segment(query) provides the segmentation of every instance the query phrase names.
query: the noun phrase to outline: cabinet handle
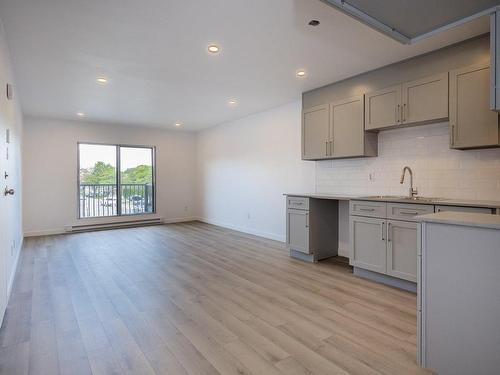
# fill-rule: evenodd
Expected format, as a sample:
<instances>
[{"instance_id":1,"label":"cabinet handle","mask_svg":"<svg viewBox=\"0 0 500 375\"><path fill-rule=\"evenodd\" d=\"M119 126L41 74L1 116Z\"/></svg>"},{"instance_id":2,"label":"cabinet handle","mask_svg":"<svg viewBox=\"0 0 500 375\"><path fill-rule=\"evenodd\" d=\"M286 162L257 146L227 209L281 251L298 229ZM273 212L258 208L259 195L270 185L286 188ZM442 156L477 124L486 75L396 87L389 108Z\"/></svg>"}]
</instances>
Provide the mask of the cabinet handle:
<instances>
[{"instance_id":1,"label":"cabinet handle","mask_svg":"<svg viewBox=\"0 0 500 375\"><path fill-rule=\"evenodd\" d=\"M406 122L406 103L404 103L403 106L402 112L403 122Z\"/></svg>"},{"instance_id":2,"label":"cabinet handle","mask_svg":"<svg viewBox=\"0 0 500 375\"><path fill-rule=\"evenodd\" d=\"M414 211L413 212L409 211L400 211L400 214L405 215L418 215L418 212Z\"/></svg>"},{"instance_id":3,"label":"cabinet handle","mask_svg":"<svg viewBox=\"0 0 500 375\"><path fill-rule=\"evenodd\" d=\"M326 140L325 143L325 156L328 156L328 140Z\"/></svg>"},{"instance_id":4,"label":"cabinet handle","mask_svg":"<svg viewBox=\"0 0 500 375\"><path fill-rule=\"evenodd\" d=\"M381 240L383 241L385 240L384 235L384 228L385 222L382 222L381 225Z\"/></svg>"},{"instance_id":5,"label":"cabinet handle","mask_svg":"<svg viewBox=\"0 0 500 375\"><path fill-rule=\"evenodd\" d=\"M308 228L309 228L309 214L306 214L306 223L305 227Z\"/></svg>"},{"instance_id":6,"label":"cabinet handle","mask_svg":"<svg viewBox=\"0 0 500 375\"><path fill-rule=\"evenodd\" d=\"M376 210L373 208L361 208L358 210L366 212L372 212Z\"/></svg>"},{"instance_id":7,"label":"cabinet handle","mask_svg":"<svg viewBox=\"0 0 500 375\"><path fill-rule=\"evenodd\" d=\"M398 123L401 122L401 108L400 104L398 104L397 109L397 121Z\"/></svg>"},{"instance_id":8,"label":"cabinet handle","mask_svg":"<svg viewBox=\"0 0 500 375\"><path fill-rule=\"evenodd\" d=\"M333 154L333 140L334 139L330 140L330 156L334 155Z\"/></svg>"},{"instance_id":9,"label":"cabinet handle","mask_svg":"<svg viewBox=\"0 0 500 375\"><path fill-rule=\"evenodd\" d=\"M388 242L391 242L391 223L388 223L387 238Z\"/></svg>"}]
</instances>

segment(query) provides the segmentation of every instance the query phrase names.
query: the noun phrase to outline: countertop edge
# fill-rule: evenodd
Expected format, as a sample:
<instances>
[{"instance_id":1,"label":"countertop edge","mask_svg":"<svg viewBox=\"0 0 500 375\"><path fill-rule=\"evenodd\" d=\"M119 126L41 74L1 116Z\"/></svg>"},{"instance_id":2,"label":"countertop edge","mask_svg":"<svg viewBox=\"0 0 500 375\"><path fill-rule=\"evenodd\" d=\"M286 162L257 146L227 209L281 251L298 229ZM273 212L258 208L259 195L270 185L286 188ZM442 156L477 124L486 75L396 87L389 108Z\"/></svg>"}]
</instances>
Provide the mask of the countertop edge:
<instances>
[{"instance_id":1,"label":"countertop edge","mask_svg":"<svg viewBox=\"0 0 500 375\"><path fill-rule=\"evenodd\" d=\"M470 207L500 209L500 201L465 200L455 199L438 199L430 201L412 201L401 199L387 199L363 197L338 194L338 195L333 194L299 193L284 193L283 196L292 196L317 199L346 200L345 201L353 200L370 201L378 202L397 203L413 204L436 205L449 206Z\"/></svg>"},{"instance_id":2,"label":"countertop edge","mask_svg":"<svg viewBox=\"0 0 500 375\"><path fill-rule=\"evenodd\" d=\"M500 230L500 215L495 215L476 213L448 212L440 212L431 214L421 215L415 218L420 222L425 223L443 224L450 225L473 227Z\"/></svg>"}]
</instances>

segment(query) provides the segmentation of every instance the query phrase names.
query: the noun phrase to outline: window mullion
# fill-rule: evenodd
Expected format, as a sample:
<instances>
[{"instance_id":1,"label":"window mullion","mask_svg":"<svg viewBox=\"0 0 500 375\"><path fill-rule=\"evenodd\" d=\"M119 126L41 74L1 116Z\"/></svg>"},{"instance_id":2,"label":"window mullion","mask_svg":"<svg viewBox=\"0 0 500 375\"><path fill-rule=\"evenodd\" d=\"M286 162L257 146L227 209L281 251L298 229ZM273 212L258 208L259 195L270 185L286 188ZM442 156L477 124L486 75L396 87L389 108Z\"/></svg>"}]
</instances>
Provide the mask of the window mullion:
<instances>
[{"instance_id":1,"label":"window mullion","mask_svg":"<svg viewBox=\"0 0 500 375\"><path fill-rule=\"evenodd\" d=\"M116 178L117 198L117 216L121 216L122 214L122 204L121 199L122 201L121 186L121 179L120 152L120 146L116 146L116 157L117 173Z\"/></svg>"}]
</instances>

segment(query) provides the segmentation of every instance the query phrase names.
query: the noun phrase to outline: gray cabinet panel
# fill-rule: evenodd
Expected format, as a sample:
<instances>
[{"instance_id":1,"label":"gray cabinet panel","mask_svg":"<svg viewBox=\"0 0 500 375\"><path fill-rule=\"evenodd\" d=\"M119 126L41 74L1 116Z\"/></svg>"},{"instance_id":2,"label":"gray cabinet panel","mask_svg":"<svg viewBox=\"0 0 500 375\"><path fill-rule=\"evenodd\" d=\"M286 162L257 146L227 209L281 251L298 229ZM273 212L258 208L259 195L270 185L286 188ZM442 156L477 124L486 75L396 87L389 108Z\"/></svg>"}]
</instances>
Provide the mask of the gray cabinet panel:
<instances>
[{"instance_id":1,"label":"gray cabinet panel","mask_svg":"<svg viewBox=\"0 0 500 375\"><path fill-rule=\"evenodd\" d=\"M438 212L444 212L448 211L461 212L482 213L489 214L494 214L494 209L489 208L473 207L450 206L447 206L439 205L435 207L435 211Z\"/></svg>"},{"instance_id":2,"label":"gray cabinet panel","mask_svg":"<svg viewBox=\"0 0 500 375\"><path fill-rule=\"evenodd\" d=\"M404 83L402 90L402 117L401 122L404 124L442 120L448 119L448 72Z\"/></svg>"},{"instance_id":3,"label":"gray cabinet panel","mask_svg":"<svg viewBox=\"0 0 500 375\"><path fill-rule=\"evenodd\" d=\"M450 119L450 148L464 149L490 147L499 145L499 118L497 113L490 110L490 100L489 96L490 92L490 69L488 64L481 64L454 70L450 72L450 93L449 97Z\"/></svg>"},{"instance_id":4,"label":"gray cabinet panel","mask_svg":"<svg viewBox=\"0 0 500 375\"><path fill-rule=\"evenodd\" d=\"M287 199L287 208L305 210L309 210L309 198L305 197L288 196Z\"/></svg>"},{"instance_id":5,"label":"gray cabinet panel","mask_svg":"<svg viewBox=\"0 0 500 375\"><path fill-rule=\"evenodd\" d=\"M434 213L434 206L432 205L415 204L395 203L387 203L387 217L391 219L401 220L408 221L416 221L416 216L425 214Z\"/></svg>"},{"instance_id":6,"label":"gray cabinet panel","mask_svg":"<svg viewBox=\"0 0 500 375\"><path fill-rule=\"evenodd\" d=\"M353 215L365 216L374 217L385 218L387 214L387 202L362 201L358 201L352 200L350 202L350 214Z\"/></svg>"},{"instance_id":7,"label":"gray cabinet panel","mask_svg":"<svg viewBox=\"0 0 500 375\"><path fill-rule=\"evenodd\" d=\"M332 136L331 140L332 154L333 157L351 157L364 155L364 100L362 95L330 104L331 134Z\"/></svg>"},{"instance_id":8,"label":"gray cabinet panel","mask_svg":"<svg viewBox=\"0 0 500 375\"><path fill-rule=\"evenodd\" d=\"M351 254L350 261L353 266L381 273L386 273L386 221L375 218L361 217L351 216L350 222L351 242Z\"/></svg>"},{"instance_id":9,"label":"gray cabinet panel","mask_svg":"<svg viewBox=\"0 0 500 375\"><path fill-rule=\"evenodd\" d=\"M401 85L397 85L391 87L365 94L365 130L372 130L395 126L401 123L400 116L401 118Z\"/></svg>"},{"instance_id":10,"label":"gray cabinet panel","mask_svg":"<svg viewBox=\"0 0 500 375\"><path fill-rule=\"evenodd\" d=\"M290 249L308 254L310 254L309 237L309 212L304 210L288 209L287 212L287 244Z\"/></svg>"},{"instance_id":11,"label":"gray cabinet panel","mask_svg":"<svg viewBox=\"0 0 500 375\"><path fill-rule=\"evenodd\" d=\"M321 105L303 111L302 128L302 158L312 160L323 159L329 157L330 150L329 145L330 134L329 133L330 124L329 117L329 105Z\"/></svg>"},{"instance_id":12,"label":"gray cabinet panel","mask_svg":"<svg viewBox=\"0 0 500 375\"><path fill-rule=\"evenodd\" d=\"M391 220L387 222L387 274L396 277L410 281L417 282L417 223Z\"/></svg>"}]
</instances>

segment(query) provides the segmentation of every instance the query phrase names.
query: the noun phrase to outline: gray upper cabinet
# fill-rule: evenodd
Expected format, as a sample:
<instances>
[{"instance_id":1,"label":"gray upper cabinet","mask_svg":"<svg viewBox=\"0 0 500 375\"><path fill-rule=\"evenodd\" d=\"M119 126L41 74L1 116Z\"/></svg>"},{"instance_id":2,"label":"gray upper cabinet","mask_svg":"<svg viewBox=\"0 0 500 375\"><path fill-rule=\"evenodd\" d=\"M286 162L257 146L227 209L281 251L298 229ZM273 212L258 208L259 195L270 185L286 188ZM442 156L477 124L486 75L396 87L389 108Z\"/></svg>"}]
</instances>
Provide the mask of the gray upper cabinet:
<instances>
[{"instance_id":1,"label":"gray upper cabinet","mask_svg":"<svg viewBox=\"0 0 500 375\"><path fill-rule=\"evenodd\" d=\"M329 105L320 105L303 111L302 128L302 159L307 160L315 160L327 158L329 157L330 149L330 130L329 109Z\"/></svg>"},{"instance_id":2,"label":"gray upper cabinet","mask_svg":"<svg viewBox=\"0 0 500 375\"><path fill-rule=\"evenodd\" d=\"M364 97L362 95L351 98L335 102L330 104L330 117L331 123L330 132L331 136L330 143L330 155L334 158L339 158L363 156L376 156L377 152L377 142L373 138L371 134L365 134L364 127Z\"/></svg>"},{"instance_id":3,"label":"gray upper cabinet","mask_svg":"<svg viewBox=\"0 0 500 375\"><path fill-rule=\"evenodd\" d=\"M388 127L392 127L400 124L401 102L401 85L397 85L391 87L365 94L365 129L368 130L382 129Z\"/></svg>"},{"instance_id":4,"label":"gray upper cabinet","mask_svg":"<svg viewBox=\"0 0 500 375\"><path fill-rule=\"evenodd\" d=\"M404 83L402 87L402 97L401 124L420 123L425 123L433 121L446 120L448 117L448 72Z\"/></svg>"},{"instance_id":5,"label":"gray upper cabinet","mask_svg":"<svg viewBox=\"0 0 500 375\"><path fill-rule=\"evenodd\" d=\"M377 136L372 133L368 133L364 131L364 98L362 94L351 98L334 102L327 105L320 105L303 111L302 130L302 159L307 160L315 160L354 157L369 156L376 156L378 148Z\"/></svg>"},{"instance_id":6,"label":"gray upper cabinet","mask_svg":"<svg viewBox=\"0 0 500 375\"><path fill-rule=\"evenodd\" d=\"M469 149L476 148L497 147L500 145L499 136L499 118L497 113L490 110L490 71L489 64L481 64L450 71L450 93L449 97L450 119L450 147L457 149Z\"/></svg>"},{"instance_id":7,"label":"gray upper cabinet","mask_svg":"<svg viewBox=\"0 0 500 375\"><path fill-rule=\"evenodd\" d=\"M391 220L387 222L387 274L399 278L414 282L417 281L417 222L409 222Z\"/></svg>"},{"instance_id":8,"label":"gray upper cabinet","mask_svg":"<svg viewBox=\"0 0 500 375\"><path fill-rule=\"evenodd\" d=\"M432 76L407 82L384 89L372 92L365 95L365 130L380 130L386 128L392 128L400 125L421 124L435 122L448 119L448 73L443 73Z\"/></svg>"}]
</instances>

